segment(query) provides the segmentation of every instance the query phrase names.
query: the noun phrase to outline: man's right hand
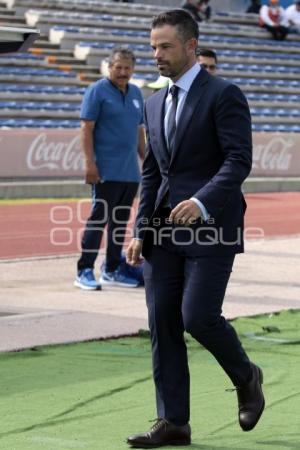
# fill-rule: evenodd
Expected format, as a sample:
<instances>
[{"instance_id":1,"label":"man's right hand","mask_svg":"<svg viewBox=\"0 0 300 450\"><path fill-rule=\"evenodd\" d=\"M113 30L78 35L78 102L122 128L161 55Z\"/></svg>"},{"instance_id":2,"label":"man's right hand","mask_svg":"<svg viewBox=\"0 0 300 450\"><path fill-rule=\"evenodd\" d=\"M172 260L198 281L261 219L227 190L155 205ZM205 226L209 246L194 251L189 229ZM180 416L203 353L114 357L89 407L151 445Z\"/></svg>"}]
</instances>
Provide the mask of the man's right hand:
<instances>
[{"instance_id":1,"label":"man's right hand","mask_svg":"<svg viewBox=\"0 0 300 450\"><path fill-rule=\"evenodd\" d=\"M86 163L85 180L86 183L89 184L95 184L99 182L100 182L100 178L99 173L97 166L95 162L88 162L90 163Z\"/></svg>"},{"instance_id":2,"label":"man's right hand","mask_svg":"<svg viewBox=\"0 0 300 450\"><path fill-rule=\"evenodd\" d=\"M142 247L142 240L134 239L132 239L128 247L126 254L126 259L127 263L135 267L140 265L142 261L141 255Z\"/></svg>"}]
</instances>

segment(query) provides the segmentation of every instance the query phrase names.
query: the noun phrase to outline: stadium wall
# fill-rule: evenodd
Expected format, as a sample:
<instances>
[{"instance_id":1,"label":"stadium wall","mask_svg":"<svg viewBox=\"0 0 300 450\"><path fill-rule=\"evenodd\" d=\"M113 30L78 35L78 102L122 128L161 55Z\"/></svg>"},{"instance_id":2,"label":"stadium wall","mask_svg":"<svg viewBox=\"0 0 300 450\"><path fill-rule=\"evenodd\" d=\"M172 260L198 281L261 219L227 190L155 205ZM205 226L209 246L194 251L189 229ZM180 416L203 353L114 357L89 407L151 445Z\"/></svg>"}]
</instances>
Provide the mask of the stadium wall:
<instances>
[{"instance_id":1,"label":"stadium wall","mask_svg":"<svg viewBox=\"0 0 300 450\"><path fill-rule=\"evenodd\" d=\"M33 179L43 179L47 180L61 178L66 179L79 178L83 176L83 170L84 166L82 154L80 150L80 142L78 129L25 129L0 129L1 150L0 157L0 180ZM300 177L300 133L253 133L254 150L253 157L253 168L250 177Z\"/></svg>"}]
</instances>

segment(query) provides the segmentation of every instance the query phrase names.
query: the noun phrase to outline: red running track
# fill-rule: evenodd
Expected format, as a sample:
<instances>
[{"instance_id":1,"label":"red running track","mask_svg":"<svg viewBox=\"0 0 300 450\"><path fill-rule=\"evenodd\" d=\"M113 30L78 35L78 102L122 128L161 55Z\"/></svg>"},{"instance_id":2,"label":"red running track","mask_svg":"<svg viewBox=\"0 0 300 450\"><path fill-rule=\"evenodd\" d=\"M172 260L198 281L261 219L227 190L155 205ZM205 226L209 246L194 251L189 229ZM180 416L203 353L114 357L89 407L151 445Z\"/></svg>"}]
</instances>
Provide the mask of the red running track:
<instances>
[{"instance_id":1,"label":"red running track","mask_svg":"<svg viewBox=\"0 0 300 450\"><path fill-rule=\"evenodd\" d=\"M22 203L0 204L0 259L22 258L55 255L63 255L72 254L80 251L80 238L90 206L89 202L85 200L80 202L72 201L49 202L41 201ZM300 234L300 193L295 192L291 193L274 193L252 194L246 195L248 207L246 215L246 238L257 237L263 233L265 237L286 236ZM131 225L134 217L133 210Z\"/></svg>"}]
</instances>

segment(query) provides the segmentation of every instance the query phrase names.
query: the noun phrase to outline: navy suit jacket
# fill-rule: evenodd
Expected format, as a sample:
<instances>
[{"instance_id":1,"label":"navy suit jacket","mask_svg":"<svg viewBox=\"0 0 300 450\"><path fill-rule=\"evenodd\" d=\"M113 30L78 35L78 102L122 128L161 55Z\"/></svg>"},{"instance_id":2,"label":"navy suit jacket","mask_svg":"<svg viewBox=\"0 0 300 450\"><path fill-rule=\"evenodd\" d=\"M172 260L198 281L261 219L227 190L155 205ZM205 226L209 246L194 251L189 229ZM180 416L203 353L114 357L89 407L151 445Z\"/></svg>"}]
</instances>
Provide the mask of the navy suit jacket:
<instances>
[{"instance_id":1,"label":"navy suit jacket","mask_svg":"<svg viewBox=\"0 0 300 450\"><path fill-rule=\"evenodd\" d=\"M147 137L146 155L143 167L141 196L135 228L135 236L143 239L143 253L145 257L153 241L153 235L147 228L169 190L169 200L172 208L182 201L195 197L203 203L211 217L207 223L200 220L190 227L197 235L197 239L187 245L190 256L213 255L227 255L243 251L243 220L246 204L241 191L241 185L251 170L252 154L251 121L250 112L246 99L238 87L220 78L209 75L206 70L201 69L191 86L186 98L176 131L174 148L170 159L167 149L164 134L164 106L168 88L164 88L153 95L145 103L145 117ZM189 241L191 234L182 231L182 239L186 235Z\"/></svg>"}]
</instances>

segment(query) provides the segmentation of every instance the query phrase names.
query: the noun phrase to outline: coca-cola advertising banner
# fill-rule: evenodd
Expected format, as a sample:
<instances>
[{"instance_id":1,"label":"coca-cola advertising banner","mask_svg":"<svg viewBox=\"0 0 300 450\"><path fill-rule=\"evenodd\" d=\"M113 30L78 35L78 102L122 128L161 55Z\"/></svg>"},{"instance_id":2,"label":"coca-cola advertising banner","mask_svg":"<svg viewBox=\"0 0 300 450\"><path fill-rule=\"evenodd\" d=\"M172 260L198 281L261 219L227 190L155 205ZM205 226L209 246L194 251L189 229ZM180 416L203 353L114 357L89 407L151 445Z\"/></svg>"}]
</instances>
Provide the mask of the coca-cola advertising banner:
<instances>
[{"instance_id":1,"label":"coca-cola advertising banner","mask_svg":"<svg viewBox=\"0 0 300 450\"><path fill-rule=\"evenodd\" d=\"M83 176L84 162L80 148L79 129L58 130L54 129L18 129L14 130L0 130L0 178L35 177L78 177ZM300 134L294 133L255 133L253 137L254 145L252 176L300 176Z\"/></svg>"},{"instance_id":2,"label":"coca-cola advertising banner","mask_svg":"<svg viewBox=\"0 0 300 450\"><path fill-rule=\"evenodd\" d=\"M0 130L0 177L74 177L83 175L84 166L84 162L80 147L79 129L17 129L15 130Z\"/></svg>"}]
</instances>

